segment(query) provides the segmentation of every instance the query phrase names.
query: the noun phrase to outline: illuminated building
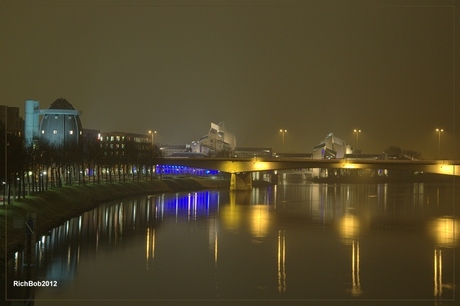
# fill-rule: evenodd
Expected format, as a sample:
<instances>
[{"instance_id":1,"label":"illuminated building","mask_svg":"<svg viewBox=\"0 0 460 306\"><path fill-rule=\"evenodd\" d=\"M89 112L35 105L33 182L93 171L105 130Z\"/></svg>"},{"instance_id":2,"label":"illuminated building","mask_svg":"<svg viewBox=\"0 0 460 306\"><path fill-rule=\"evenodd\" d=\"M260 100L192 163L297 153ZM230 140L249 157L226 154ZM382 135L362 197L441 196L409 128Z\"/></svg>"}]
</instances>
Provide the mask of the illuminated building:
<instances>
[{"instance_id":1,"label":"illuminated building","mask_svg":"<svg viewBox=\"0 0 460 306\"><path fill-rule=\"evenodd\" d=\"M211 127L208 133L200 138L199 142L197 141L192 142L191 147L192 152L202 153L206 155L216 154L218 152L228 152L229 156L235 150L236 146L236 139L234 135L226 130L223 122L216 124L211 122Z\"/></svg>"},{"instance_id":2,"label":"illuminated building","mask_svg":"<svg viewBox=\"0 0 460 306\"><path fill-rule=\"evenodd\" d=\"M61 97L51 104L49 108L44 110L39 110L39 101L29 100L25 101L25 136L26 144L31 145L34 140L43 139L47 141L54 146L61 146L74 145L80 142L82 134L82 127L80 119L81 112L74 109L72 105L66 100ZM40 124L39 125L40 116L42 116Z\"/></svg>"},{"instance_id":3,"label":"illuminated building","mask_svg":"<svg viewBox=\"0 0 460 306\"><path fill-rule=\"evenodd\" d=\"M338 137L333 135L333 133L329 133L325 138L325 139L321 141L319 145L315 146L313 151L312 158L315 159L335 159L344 158L346 154L352 153L351 146L346 144L344 140ZM329 177L328 169L314 168L313 171L313 177Z\"/></svg>"},{"instance_id":4,"label":"illuminated building","mask_svg":"<svg viewBox=\"0 0 460 306\"><path fill-rule=\"evenodd\" d=\"M152 151L151 142L151 136L144 134L138 134L122 132L102 132L99 137L100 142L100 146L103 150L105 156L121 156L128 155L130 150L134 152L143 152L147 154L145 155L150 155Z\"/></svg>"},{"instance_id":5,"label":"illuminated building","mask_svg":"<svg viewBox=\"0 0 460 306\"><path fill-rule=\"evenodd\" d=\"M19 107L11 107L0 105L0 126L4 127L6 124L8 134L13 135L17 137L23 137L23 129L24 123L23 119L19 115Z\"/></svg>"},{"instance_id":6,"label":"illuminated building","mask_svg":"<svg viewBox=\"0 0 460 306\"><path fill-rule=\"evenodd\" d=\"M314 147L313 154L313 159L317 159L344 158L346 154L352 153L351 146L346 144L344 140L338 137L333 135L333 133L329 133L326 137L320 144Z\"/></svg>"}]
</instances>

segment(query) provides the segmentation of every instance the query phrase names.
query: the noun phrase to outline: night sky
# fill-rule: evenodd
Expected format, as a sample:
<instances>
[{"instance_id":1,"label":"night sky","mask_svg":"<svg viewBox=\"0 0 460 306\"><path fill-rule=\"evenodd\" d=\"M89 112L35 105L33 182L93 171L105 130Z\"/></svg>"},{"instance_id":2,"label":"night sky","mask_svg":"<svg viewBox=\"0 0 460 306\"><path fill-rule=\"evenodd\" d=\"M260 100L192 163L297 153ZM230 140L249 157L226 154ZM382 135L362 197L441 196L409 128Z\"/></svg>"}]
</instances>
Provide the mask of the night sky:
<instances>
[{"instance_id":1,"label":"night sky","mask_svg":"<svg viewBox=\"0 0 460 306\"><path fill-rule=\"evenodd\" d=\"M458 2L445 0L405 1L374 0L370 1L248 0L235 1L217 0L162 1L110 0L82 0L14 1L0 0L0 104L19 107L23 117L25 99L40 100L41 107L46 108L59 97L65 98L77 109L83 111L82 122L84 128L147 134L148 130L157 130L155 141L172 144L184 144L200 138L209 130L210 122L225 122L227 130L235 134L238 147L268 147L281 151L281 128L288 130L285 137L285 152L310 152L330 131L366 153L379 153L393 144L404 149L420 151L425 158L438 158L438 135L434 129L442 127L441 144L443 158L460 158L460 123L454 123L460 114L458 82L459 20ZM358 146L354 130L361 129Z\"/></svg>"}]
</instances>

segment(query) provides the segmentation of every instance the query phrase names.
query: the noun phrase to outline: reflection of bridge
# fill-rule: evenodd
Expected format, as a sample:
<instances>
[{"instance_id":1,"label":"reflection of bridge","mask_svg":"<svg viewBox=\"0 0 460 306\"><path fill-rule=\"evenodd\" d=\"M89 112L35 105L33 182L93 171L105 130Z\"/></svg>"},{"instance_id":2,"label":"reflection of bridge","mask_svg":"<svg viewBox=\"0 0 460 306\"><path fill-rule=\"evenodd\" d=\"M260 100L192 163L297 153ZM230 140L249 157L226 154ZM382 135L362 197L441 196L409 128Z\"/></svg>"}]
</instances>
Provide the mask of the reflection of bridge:
<instances>
[{"instance_id":1,"label":"reflection of bridge","mask_svg":"<svg viewBox=\"0 0 460 306\"><path fill-rule=\"evenodd\" d=\"M264 159L254 158L250 159L232 158L165 158L159 163L166 165L173 165L207 169L212 169L231 174L231 190L243 190L252 188L251 172L287 169L322 168L345 169L386 169L397 170L420 171L430 173L460 176L460 161L448 160L378 160L356 159L351 160L343 159L310 159L306 160L292 159Z\"/></svg>"}]
</instances>

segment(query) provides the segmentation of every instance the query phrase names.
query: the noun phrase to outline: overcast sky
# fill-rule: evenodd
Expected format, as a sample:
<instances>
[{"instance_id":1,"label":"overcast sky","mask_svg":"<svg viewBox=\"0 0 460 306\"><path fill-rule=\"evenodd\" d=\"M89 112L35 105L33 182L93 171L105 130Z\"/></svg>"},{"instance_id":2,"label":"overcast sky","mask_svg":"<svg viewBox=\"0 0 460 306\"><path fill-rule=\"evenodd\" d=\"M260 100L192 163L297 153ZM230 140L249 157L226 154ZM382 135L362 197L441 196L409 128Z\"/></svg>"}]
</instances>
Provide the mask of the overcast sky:
<instances>
[{"instance_id":1,"label":"overcast sky","mask_svg":"<svg viewBox=\"0 0 460 306\"><path fill-rule=\"evenodd\" d=\"M285 138L285 152L310 152L330 132L368 153L378 153L392 145L421 152L425 158L438 158L438 135L434 129L444 128L441 139L442 158L460 158L459 123L455 126L455 119L460 113L454 102L460 97L455 74L459 61L459 13L457 1L430 0L422 1L347 0L327 1L259 1L191 0L187 1L85 0L12 1L0 0L0 104L19 107L23 116L25 99L40 100L41 107L46 108L59 97L65 98L77 109L83 111L82 122L84 128L139 133L157 130L156 141L173 144L184 144L198 139L209 130L210 122L224 122L228 131L234 133L239 147L268 147L281 151L282 138L279 129L288 129ZM361 129L358 143L354 129Z\"/></svg>"}]
</instances>

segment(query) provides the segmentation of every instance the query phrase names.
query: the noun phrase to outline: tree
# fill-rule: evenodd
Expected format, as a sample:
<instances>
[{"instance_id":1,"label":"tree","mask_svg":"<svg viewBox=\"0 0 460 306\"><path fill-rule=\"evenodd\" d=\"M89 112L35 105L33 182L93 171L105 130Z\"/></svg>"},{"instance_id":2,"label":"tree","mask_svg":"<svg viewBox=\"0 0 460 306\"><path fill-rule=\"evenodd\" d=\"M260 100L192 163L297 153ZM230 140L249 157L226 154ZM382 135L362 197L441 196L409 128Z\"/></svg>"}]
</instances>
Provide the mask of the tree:
<instances>
[{"instance_id":1,"label":"tree","mask_svg":"<svg viewBox=\"0 0 460 306\"><path fill-rule=\"evenodd\" d=\"M399 147L395 146L390 146L390 147L383 151L383 152L388 158L399 159L409 159L414 160L421 159L422 157L422 153L414 150L404 150Z\"/></svg>"}]
</instances>

